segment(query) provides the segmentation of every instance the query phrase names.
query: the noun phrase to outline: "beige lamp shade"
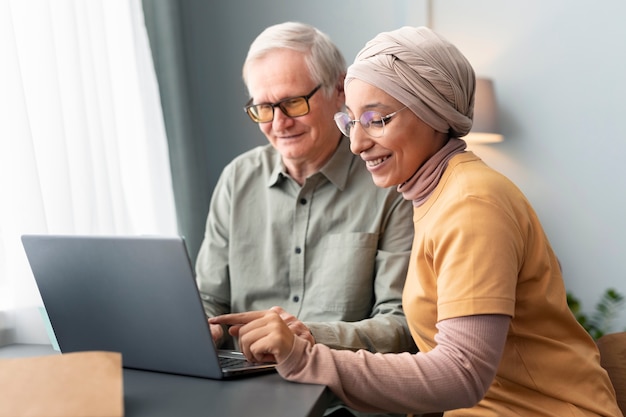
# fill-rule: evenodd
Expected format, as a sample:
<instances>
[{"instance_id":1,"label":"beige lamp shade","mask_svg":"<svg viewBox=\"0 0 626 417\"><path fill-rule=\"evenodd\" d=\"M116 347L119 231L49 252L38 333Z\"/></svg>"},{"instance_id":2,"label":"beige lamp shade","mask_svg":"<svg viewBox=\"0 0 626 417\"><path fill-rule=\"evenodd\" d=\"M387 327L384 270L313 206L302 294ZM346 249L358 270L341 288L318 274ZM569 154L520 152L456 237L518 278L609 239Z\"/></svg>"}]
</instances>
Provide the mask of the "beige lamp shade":
<instances>
[{"instance_id":1,"label":"beige lamp shade","mask_svg":"<svg viewBox=\"0 0 626 417\"><path fill-rule=\"evenodd\" d=\"M498 114L493 82L491 79L483 78L477 78L476 83L475 101L474 112L473 125L469 134L463 138L469 143L491 143L503 141L503 136L500 131L497 118Z\"/></svg>"}]
</instances>

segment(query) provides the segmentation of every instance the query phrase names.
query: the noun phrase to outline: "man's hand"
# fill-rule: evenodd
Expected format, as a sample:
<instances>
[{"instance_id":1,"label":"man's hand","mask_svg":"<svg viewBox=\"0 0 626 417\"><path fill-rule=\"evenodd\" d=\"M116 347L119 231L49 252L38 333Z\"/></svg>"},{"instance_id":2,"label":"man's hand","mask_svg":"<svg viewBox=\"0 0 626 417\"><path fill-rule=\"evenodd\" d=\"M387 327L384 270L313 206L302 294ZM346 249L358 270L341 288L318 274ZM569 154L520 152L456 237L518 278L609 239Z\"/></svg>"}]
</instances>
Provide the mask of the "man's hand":
<instances>
[{"instance_id":1,"label":"man's hand","mask_svg":"<svg viewBox=\"0 0 626 417\"><path fill-rule=\"evenodd\" d=\"M210 327L211 334L215 345L218 347L224 335L224 330L222 326L218 324L213 324L209 323Z\"/></svg>"}]
</instances>

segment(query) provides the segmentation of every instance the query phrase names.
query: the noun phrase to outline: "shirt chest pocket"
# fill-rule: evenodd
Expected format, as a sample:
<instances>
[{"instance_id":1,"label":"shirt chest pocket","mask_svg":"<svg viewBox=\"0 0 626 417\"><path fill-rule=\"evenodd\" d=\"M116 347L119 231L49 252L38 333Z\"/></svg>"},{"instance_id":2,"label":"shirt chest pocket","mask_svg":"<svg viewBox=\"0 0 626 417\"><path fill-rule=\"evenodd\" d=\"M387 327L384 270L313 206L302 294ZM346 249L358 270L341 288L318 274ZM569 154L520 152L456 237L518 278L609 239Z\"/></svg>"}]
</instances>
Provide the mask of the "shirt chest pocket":
<instances>
[{"instance_id":1,"label":"shirt chest pocket","mask_svg":"<svg viewBox=\"0 0 626 417\"><path fill-rule=\"evenodd\" d=\"M317 261L311 264L311 270L309 288L314 295L315 301L319 307L327 312L336 312L340 314L342 320L360 320L370 315L374 300L374 282L378 241L378 235L371 233L337 233L328 235L321 239L315 250L319 251Z\"/></svg>"}]
</instances>

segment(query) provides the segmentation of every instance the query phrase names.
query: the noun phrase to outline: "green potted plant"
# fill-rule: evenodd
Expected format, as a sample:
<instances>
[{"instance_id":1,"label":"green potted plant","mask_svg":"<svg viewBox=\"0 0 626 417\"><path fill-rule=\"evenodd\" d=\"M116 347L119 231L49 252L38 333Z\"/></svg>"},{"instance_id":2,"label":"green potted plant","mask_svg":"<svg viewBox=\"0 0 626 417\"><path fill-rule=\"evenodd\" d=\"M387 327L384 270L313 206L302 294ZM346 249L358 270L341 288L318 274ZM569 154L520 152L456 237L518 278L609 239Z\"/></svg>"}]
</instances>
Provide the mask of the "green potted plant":
<instances>
[{"instance_id":1,"label":"green potted plant","mask_svg":"<svg viewBox=\"0 0 626 417\"><path fill-rule=\"evenodd\" d=\"M619 312L624 306L624 296L613 288L610 288L605 291L600 300L596 305L595 310L590 314L585 314L582 310L582 306L580 300L570 293L567 293L567 299L568 305L578 321L596 341L602 336L613 331L613 323Z\"/></svg>"}]
</instances>

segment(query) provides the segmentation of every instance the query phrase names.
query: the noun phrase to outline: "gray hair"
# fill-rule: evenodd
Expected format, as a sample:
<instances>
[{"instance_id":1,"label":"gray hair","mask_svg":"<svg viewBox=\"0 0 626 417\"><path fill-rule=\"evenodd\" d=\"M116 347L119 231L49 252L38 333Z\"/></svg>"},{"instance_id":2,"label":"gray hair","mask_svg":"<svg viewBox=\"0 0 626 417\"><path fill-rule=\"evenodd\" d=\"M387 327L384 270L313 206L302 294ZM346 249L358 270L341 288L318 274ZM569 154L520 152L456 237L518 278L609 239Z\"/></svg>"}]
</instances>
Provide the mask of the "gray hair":
<instances>
[{"instance_id":1,"label":"gray hair","mask_svg":"<svg viewBox=\"0 0 626 417\"><path fill-rule=\"evenodd\" d=\"M314 82L322 85L322 90L326 96L330 95L338 82L342 82L346 71L346 61L342 54L337 47L325 33L310 25L297 22L287 22L271 26L262 31L251 44L243 66L242 73L244 82L247 86L246 68L249 62L262 58L272 51L279 49L289 49L305 53L305 61Z\"/></svg>"}]
</instances>

